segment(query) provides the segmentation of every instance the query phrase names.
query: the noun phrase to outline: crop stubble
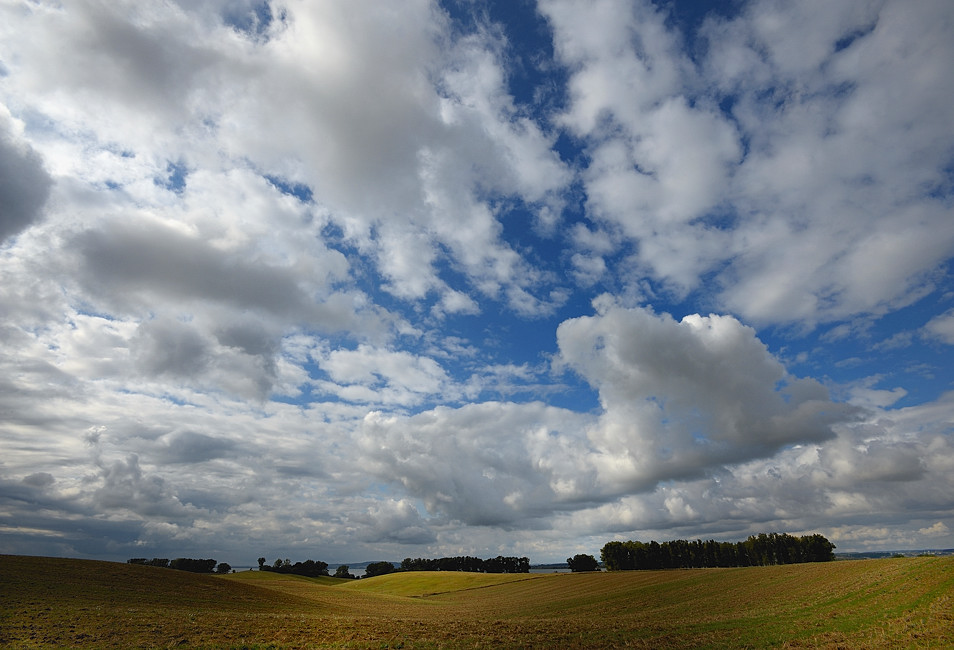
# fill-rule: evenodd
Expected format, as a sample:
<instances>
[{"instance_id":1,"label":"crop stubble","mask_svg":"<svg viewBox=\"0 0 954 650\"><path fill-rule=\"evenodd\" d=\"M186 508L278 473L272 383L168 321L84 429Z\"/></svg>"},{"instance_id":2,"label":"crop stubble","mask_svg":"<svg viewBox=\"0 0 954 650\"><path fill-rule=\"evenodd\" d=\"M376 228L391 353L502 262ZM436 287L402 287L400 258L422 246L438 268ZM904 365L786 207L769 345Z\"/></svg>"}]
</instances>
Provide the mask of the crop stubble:
<instances>
[{"instance_id":1,"label":"crop stubble","mask_svg":"<svg viewBox=\"0 0 954 650\"><path fill-rule=\"evenodd\" d=\"M230 647L701 647L939 647L954 637L951 596L954 591L954 558L915 558L747 568L505 576L422 573L403 574L352 582L248 572L225 576L200 576L166 569L76 560L0 556L0 645L22 647L168 647L176 645Z\"/></svg>"}]
</instances>

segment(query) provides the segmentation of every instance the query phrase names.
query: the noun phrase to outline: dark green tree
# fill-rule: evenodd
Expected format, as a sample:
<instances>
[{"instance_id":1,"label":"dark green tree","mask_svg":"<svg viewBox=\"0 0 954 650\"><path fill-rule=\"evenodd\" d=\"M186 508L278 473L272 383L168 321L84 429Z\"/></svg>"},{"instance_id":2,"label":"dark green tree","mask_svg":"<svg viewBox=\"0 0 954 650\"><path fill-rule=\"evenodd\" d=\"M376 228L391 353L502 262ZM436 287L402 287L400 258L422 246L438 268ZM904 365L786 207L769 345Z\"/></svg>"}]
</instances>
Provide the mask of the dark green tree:
<instances>
[{"instance_id":1,"label":"dark green tree","mask_svg":"<svg viewBox=\"0 0 954 650\"><path fill-rule=\"evenodd\" d=\"M620 570L746 566L759 566L833 560L835 546L824 537L818 534L800 537L782 533L760 533L737 543L695 540L673 540L660 543L653 541L647 544L637 541L609 541L601 550L601 557L606 568L612 571Z\"/></svg>"},{"instance_id":2,"label":"dark green tree","mask_svg":"<svg viewBox=\"0 0 954 650\"><path fill-rule=\"evenodd\" d=\"M567 558L567 563L572 573L573 572L599 571L599 564L594 556L585 554L578 554L570 558Z\"/></svg>"},{"instance_id":3,"label":"dark green tree","mask_svg":"<svg viewBox=\"0 0 954 650\"><path fill-rule=\"evenodd\" d=\"M808 536L804 536L799 539L801 543L804 555L804 561L809 562L816 562L831 561L835 559L834 552L836 546L823 536L819 534L815 534Z\"/></svg>"},{"instance_id":4,"label":"dark green tree","mask_svg":"<svg viewBox=\"0 0 954 650\"><path fill-rule=\"evenodd\" d=\"M611 571L624 570L636 568L629 562L627 545L620 541L612 541L605 544L601 550L601 559L604 566Z\"/></svg>"},{"instance_id":5,"label":"dark green tree","mask_svg":"<svg viewBox=\"0 0 954 650\"><path fill-rule=\"evenodd\" d=\"M169 563L170 568L197 573L212 573L217 563L214 559L203 559L181 558L176 558Z\"/></svg>"},{"instance_id":6,"label":"dark green tree","mask_svg":"<svg viewBox=\"0 0 954 650\"><path fill-rule=\"evenodd\" d=\"M483 561L483 571L489 573L529 573L530 565L529 557L515 557L497 556L497 557L489 559Z\"/></svg>"},{"instance_id":7,"label":"dark green tree","mask_svg":"<svg viewBox=\"0 0 954 650\"><path fill-rule=\"evenodd\" d=\"M395 566L390 562L383 561L379 562L375 562L368 564L365 570L365 577L374 577L379 575L383 575L391 573L395 571Z\"/></svg>"},{"instance_id":8,"label":"dark green tree","mask_svg":"<svg viewBox=\"0 0 954 650\"><path fill-rule=\"evenodd\" d=\"M349 565L339 565L336 569L333 577L338 578L353 579L356 577L349 572Z\"/></svg>"},{"instance_id":9,"label":"dark green tree","mask_svg":"<svg viewBox=\"0 0 954 650\"><path fill-rule=\"evenodd\" d=\"M327 563L319 561L309 560L293 563L288 559L277 559L272 567L264 564L260 565L260 570L270 572L299 575L310 577L328 576Z\"/></svg>"},{"instance_id":10,"label":"dark green tree","mask_svg":"<svg viewBox=\"0 0 954 650\"><path fill-rule=\"evenodd\" d=\"M320 561L308 560L301 562L297 562L289 566L287 559L284 570L292 574L310 577L328 576L327 563Z\"/></svg>"}]
</instances>

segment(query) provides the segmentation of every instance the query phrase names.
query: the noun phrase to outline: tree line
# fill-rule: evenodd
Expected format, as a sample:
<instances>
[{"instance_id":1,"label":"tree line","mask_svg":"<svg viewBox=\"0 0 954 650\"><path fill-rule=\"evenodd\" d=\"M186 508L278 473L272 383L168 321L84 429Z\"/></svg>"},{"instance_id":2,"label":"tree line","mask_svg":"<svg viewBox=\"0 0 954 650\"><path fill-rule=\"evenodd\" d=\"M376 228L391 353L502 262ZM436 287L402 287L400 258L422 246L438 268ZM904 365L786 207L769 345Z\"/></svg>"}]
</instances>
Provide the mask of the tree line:
<instances>
[{"instance_id":1,"label":"tree line","mask_svg":"<svg viewBox=\"0 0 954 650\"><path fill-rule=\"evenodd\" d=\"M365 577L372 577L399 571L459 571L493 573L530 573L530 560L526 557L511 557L499 556L488 559L466 556L431 559L421 558L406 558L398 568L390 562L373 562L366 566ZM217 565L214 559L177 558L173 560L162 558L133 558L126 561L131 564L177 569L198 573L231 573L232 567L224 562ZM272 565L266 564L266 558L260 556L257 567L262 571L313 577L329 576L327 563L310 559L293 563L288 559L276 559ZM349 571L349 565L341 565L337 569L333 577L340 578L356 578Z\"/></svg>"},{"instance_id":2,"label":"tree line","mask_svg":"<svg viewBox=\"0 0 954 650\"><path fill-rule=\"evenodd\" d=\"M316 561L309 559L303 562L299 561L293 564L289 559L276 559L273 565L267 565L264 557L258 558L259 570L264 571L313 577L328 576L328 564L321 561Z\"/></svg>"},{"instance_id":3,"label":"tree line","mask_svg":"<svg viewBox=\"0 0 954 650\"><path fill-rule=\"evenodd\" d=\"M404 558L398 570L403 571L449 571L495 573L530 573L530 560L526 557L512 557L498 556L494 558L484 559L468 556L433 558Z\"/></svg>"},{"instance_id":4,"label":"tree line","mask_svg":"<svg viewBox=\"0 0 954 650\"><path fill-rule=\"evenodd\" d=\"M820 534L797 537L783 533L761 534L751 536L744 541L732 542L674 540L665 542L613 541L605 544L601 550L601 560L607 570L623 570L758 566L827 561L834 560L834 544Z\"/></svg>"},{"instance_id":5,"label":"tree line","mask_svg":"<svg viewBox=\"0 0 954 650\"><path fill-rule=\"evenodd\" d=\"M196 573L229 573L233 570L230 565L224 562L218 563L213 559L176 558L172 560L165 558L130 558L127 563L132 564L168 568Z\"/></svg>"},{"instance_id":6,"label":"tree line","mask_svg":"<svg viewBox=\"0 0 954 650\"><path fill-rule=\"evenodd\" d=\"M573 557L567 558L566 562L572 573L573 572L582 572L599 571L599 564L594 556L586 554L578 554Z\"/></svg>"}]
</instances>

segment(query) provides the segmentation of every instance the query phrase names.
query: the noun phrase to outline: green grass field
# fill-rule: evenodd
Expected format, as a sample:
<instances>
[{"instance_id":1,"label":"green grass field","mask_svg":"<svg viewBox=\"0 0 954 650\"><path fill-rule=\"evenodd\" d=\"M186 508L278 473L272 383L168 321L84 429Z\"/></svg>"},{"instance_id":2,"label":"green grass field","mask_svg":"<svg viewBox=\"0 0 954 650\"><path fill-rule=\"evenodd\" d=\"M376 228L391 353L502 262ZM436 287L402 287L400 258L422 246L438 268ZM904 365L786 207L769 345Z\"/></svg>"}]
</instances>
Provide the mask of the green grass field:
<instances>
[{"instance_id":1,"label":"green grass field","mask_svg":"<svg viewBox=\"0 0 954 650\"><path fill-rule=\"evenodd\" d=\"M772 567L577 574L496 575L428 572L396 574L358 581L314 579L256 571L211 577L150 567L69 559L0 556L0 644L4 647L170 647L303 648L578 647L843 648L954 647L954 557L865 560Z\"/></svg>"}]
</instances>

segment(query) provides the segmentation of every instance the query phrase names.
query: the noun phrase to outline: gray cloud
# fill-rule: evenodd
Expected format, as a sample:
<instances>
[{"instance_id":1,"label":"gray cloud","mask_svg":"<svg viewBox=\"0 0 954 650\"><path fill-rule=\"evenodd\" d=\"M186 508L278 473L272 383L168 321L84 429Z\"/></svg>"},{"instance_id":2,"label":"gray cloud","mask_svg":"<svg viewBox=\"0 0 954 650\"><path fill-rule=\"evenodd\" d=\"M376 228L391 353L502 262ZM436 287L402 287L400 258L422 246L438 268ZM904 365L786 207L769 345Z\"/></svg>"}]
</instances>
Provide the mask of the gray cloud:
<instances>
[{"instance_id":1,"label":"gray cloud","mask_svg":"<svg viewBox=\"0 0 954 650\"><path fill-rule=\"evenodd\" d=\"M0 242L19 233L40 219L52 185L52 179L44 167L42 156L14 132L12 119L6 107L0 104Z\"/></svg>"},{"instance_id":2,"label":"gray cloud","mask_svg":"<svg viewBox=\"0 0 954 650\"><path fill-rule=\"evenodd\" d=\"M561 324L557 333L562 361L598 389L603 410L598 427L589 436L603 455L604 480L634 489L647 489L660 480L690 477L720 465L771 455L784 445L833 439L832 425L854 418L854 408L832 402L823 386L814 380L791 377L755 334L732 317L689 315L678 322L668 315L657 315L645 308L626 309L606 304L596 316L573 319Z\"/></svg>"},{"instance_id":3,"label":"gray cloud","mask_svg":"<svg viewBox=\"0 0 954 650\"><path fill-rule=\"evenodd\" d=\"M190 517L190 509L179 500L162 477L144 472L140 466L138 455L130 454L124 459L108 460L102 459L97 463L99 468L98 484L91 494L91 501L95 511L128 511L144 517L159 517L173 521L188 521Z\"/></svg>"},{"instance_id":4,"label":"gray cloud","mask_svg":"<svg viewBox=\"0 0 954 650\"><path fill-rule=\"evenodd\" d=\"M155 2L0 3L0 293L0 551L109 557L215 555L234 563L261 555L351 561L421 554L527 554L542 560L596 552L607 536L740 538L764 530L824 532L844 549L951 540L954 400L944 393L954 332L946 265L954 249L951 191L952 23L944 0L788 3L752 0L706 18L698 33L679 33L664 3L542 0L539 50L527 52L515 25L461 24L431 0L388 5L228 0ZM932 382L905 370L927 359L934 363ZM830 320L828 337L812 328Z\"/></svg>"},{"instance_id":5,"label":"gray cloud","mask_svg":"<svg viewBox=\"0 0 954 650\"><path fill-rule=\"evenodd\" d=\"M362 525L365 529L361 540L371 544L388 543L418 545L432 544L438 540L436 534L411 503L405 500L398 501L385 501L370 507L364 513L354 513L348 516L349 523Z\"/></svg>"},{"instance_id":6,"label":"gray cloud","mask_svg":"<svg viewBox=\"0 0 954 650\"><path fill-rule=\"evenodd\" d=\"M223 324L215 335L222 345L239 348L247 354L270 357L278 351L278 344L274 337L261 323L253 321Z\"/></svg>"},{"instance_id":7,"label":"gray cloud","mask_svg":"<svg viewBox=\"0 0 954 650\"><path fill-rule=\"evenodd\" d=\"M47 472L38 472L29 475L23 479L23 483L29 486L42 489L51 486L55 481L53 475Z\"/></svg>"},{"instance_id":8,"label":"gray cloud","mask_svg":"<svg viewBox=\"0 0 954 650\"><path fill-rule=\"evenodd\" d=\"M213 92L219 79L213 69L224 60L220 49L228 49L227 40L202 38L210 24L182 10L162 11L132 2L106 3L82 0L71 5L68 11L53 11L38 7L33 18L43 22L44 35L53 39L73 56L61 57L58 51L29 40L22 45L39 67L47 71L45 77L32 80L41 89L67 88L84 97L92 109L115 116L118 106L130 107L139 115L140 126L160 128L188 119L195 112L201 113L201 93ZM127 124L115 124L123 130Z\"/></svg>"},{"instance_id":9,"label":"gray cloud","mask_svg":"<svg viewBox=\"0 0 954 650\"><path fill-rule=\"evenodd\" d=\"M140 325L136 337L132 343L133 353L136 357L140 370L148 375L167 375L192 377L201 372L209 365L210 346L195 329L184 323L166 320L167 321L148 321Z\"/></svg>"},{"instance_id":10,"label":"gray cloud","mask_svg":"<svg viewBox=\"0 0 954 650\"><path fill-rule=\"evenodd\" d=\"M570 69L570 101L560 119L586 142L591 161L583 173L589 215L611 231L618 229L638 244L637 268L679 298L698 290L715 293L724 308L759 323L832 321L863 313L879 314L909 304L929 291L932 274L954 250L954 227L949 217L951 135L945 108L954 100L954 78L947 62L953 55L948 8L939 2L918 2L916 10L900 2L779 5L772 2L750 2L730 21L709 16L702 29L696 63L680 49L679 35L665 28L666 10L650 2L634 2L624 8L605 2L583 9L571 2L548 0L540 5L553 28L556 53ZM731 108L724 112L714 107L720 101Z\"/></svg>"},{"instance_id":11,"label":"gray cloud","mask_svg":"<svg viewBox=\"0 0 954 650\"><path fill-rule=\"evenodd\" d=\"M508 525L547 513L559 502L592 488L593 479L584 464L585 442L575 438L588 418L563 410L536 404L523 405L492 402L468 405L459 409L439 408L407 418L372 413L363 420L359 438L362 451L370 462L368 468L384 480L393 481L422 502L431 514L447 516L473 525Z\"/></svg>"},{"instance_id":12,"label":"gray cloud","mask_svg":"<svg viewBox=\"0 0 954 650\"><path fill-rule=\"evenodd\" d=\"M235 441L231 439L210 436L202 433L187 431L183 431L165 436L161 439L161 444L152 461L164 465L168 463L189 464L196 464L227 457L232 457L237 446Z\"/></svg>"},{"instance_id":13,"label":"gray cloud","mask_svg":"<svg viewBox=\"0 0 954 650\"><path fill-rule=\"evenodd\" d=\"M375 464L370 466L380 477L397 482L410 494L422 500L429 511L473 524L503 524L560 510L574 510L614 501L627 494L651 493L660 482L697 478L728 465L769 457L788 444L824 442L836 438L834 426L858 418L860 410L833 402L817 381L791 377L750 329L730 317L691 315L679 322L647 310L604 306L596 316L569 320L559 326L560 362L579 373L599 391L603 411L597 419L539 405L488 403L455 409L440 408L408 418L372 414L364 419L360 445ZM879 455L873 450L869 460L872 471L879 471Z\"/></svg>"},{"instance_id":14,"label":"gray cloud","mask_svg":"<svg viewBox=\"0 0 954 650\"><path fill-rule=\"evenodd\" d=\"M83 276L94 289L107 292L156 294L175 300L209 300L228 304L237 307L302 317L309 312L308 299L298 286L289 270L265 265L255 265L167 227L152 223L135 222L113 223L108 229L86 231L77 235L71 245L79 253Z\"/></svg>"}]
</instances>

